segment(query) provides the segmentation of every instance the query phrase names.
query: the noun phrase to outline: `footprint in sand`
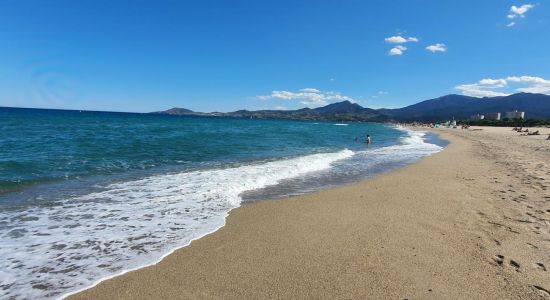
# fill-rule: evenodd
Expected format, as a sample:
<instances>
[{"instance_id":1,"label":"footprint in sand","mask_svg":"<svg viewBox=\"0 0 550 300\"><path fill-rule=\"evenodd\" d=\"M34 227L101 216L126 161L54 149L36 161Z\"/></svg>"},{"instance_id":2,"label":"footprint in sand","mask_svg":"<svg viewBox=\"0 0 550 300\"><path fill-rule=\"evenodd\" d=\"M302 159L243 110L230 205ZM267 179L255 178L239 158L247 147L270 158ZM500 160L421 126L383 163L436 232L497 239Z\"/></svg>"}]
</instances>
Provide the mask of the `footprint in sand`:
<instances>
[{"instance_id":1,"label":"footprint in sand","mask_svg":"<svg viewBox=\"0 0 550 300\"><path fill-rule=\"evenodd\" d=\"M550 296L550 290L549 290L537 285L532 286L545 296Z\"/></svg>"},{"instance_id":2,"label":"footprint in sand","mask_svg":"<svg viewBox=\"0 0 550 300\"><path fill-rule=\"evenodd\" d=\"M539 269L543 271L547 271L547 270L544 264L539 262L535 264L537 269Z\"/></svg>"},{"instance_id":3,"label":"footprint in sand","mask_svg":"<svg viewBox=\"0 0 550 300\"><path fill-rule=\"evenodd\" d=\"M502 255L498 254L494 256L493 259L499 266L504 267L505 265L507 265L513 269L517 272L520 272L520 264L516 261L512 259L509 259L507 264L506 264L505 263L507 259Z\"/></svg>"},{"instance_id":4,"label":"footprint in sand","mask_svg":"<svg viewBox=\"0 0 550 300\"><path fill-rule=\"evenodd\" d=\"M493 258L494 261L499 265L503 265L504 261L504 256L502 255L495 255Z\"/></svg>"},{"instance_id":5,"label":"footprint in sand","mask_svg":"<svg viewBox=\"0 0 550 300\"><path fill-rule=\"evenodd\" d=\"M510 260L510 266L511 266L518 272L519 272L520 264L517 262L511 259Z\"/></svg>"},{"instance_id":6,"label":"footprint in sand","mask_svg":"<svg viewBox=\"0 0 550 300\"><path fill-rule=\"evenodd\" d=\"M535 249L539 249L539 247L531 243L527 242L526 244Z\"/></svg>"}]
</instances>

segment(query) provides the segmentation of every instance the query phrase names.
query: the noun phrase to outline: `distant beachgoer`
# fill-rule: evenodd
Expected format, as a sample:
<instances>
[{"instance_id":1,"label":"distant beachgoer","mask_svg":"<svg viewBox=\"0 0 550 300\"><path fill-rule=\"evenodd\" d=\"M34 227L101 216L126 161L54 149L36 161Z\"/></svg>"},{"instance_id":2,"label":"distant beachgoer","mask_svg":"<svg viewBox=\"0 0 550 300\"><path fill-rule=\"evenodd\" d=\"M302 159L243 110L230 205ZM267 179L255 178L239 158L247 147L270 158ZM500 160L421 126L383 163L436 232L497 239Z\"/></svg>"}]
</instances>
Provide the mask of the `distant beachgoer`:
<instances>
[{"instance_id":1,"label":"distant beachgoer","mask_svg":"<svg viewBox=\"0 0 550 300\"><path fill-rule=\"evenodd\" d=\"M367 135L366 138L366 142L367 146L371 144L371 139L370 135Z\"/></svg>"}]
</instances>

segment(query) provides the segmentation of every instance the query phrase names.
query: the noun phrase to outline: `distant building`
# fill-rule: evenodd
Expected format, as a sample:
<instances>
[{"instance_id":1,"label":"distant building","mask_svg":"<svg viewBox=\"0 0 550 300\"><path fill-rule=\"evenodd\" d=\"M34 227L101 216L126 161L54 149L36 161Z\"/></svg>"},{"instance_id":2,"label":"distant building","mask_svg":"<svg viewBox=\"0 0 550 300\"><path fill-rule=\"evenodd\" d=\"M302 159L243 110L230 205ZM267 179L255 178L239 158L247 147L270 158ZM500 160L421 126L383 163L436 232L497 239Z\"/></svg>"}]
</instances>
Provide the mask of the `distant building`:
<instances>
[{"instance_id":1,"label":"distant building","mask_svg":"<svg viewBox=\"0 0 550 300\"><path fill-rule=\"evenodd\" d=\"M516 110L512 112L506 112L505 116L509 119L524 119L525 117L525 112L519 112Z\"/></svg>"},{"instance_id":2,"label":"distant building","mask_svg":"<svg viewBox=\"0 0 550 300\"><path fill-rule=\"evenodd\" d=\"M499 112L495 112L497 113L487 113L484 115L484 119L487 120L500 120L501 118L501 113Z\"/></svg>"},{"instance_id":3,"label":"distant building","mask_svg":"<svg viewBox=\"0 0 550 300\"><path fill-rule=\"evenodd\" d=\"M475 114L477 115L472 115L470 118L470 120L482 120L486 117L485 116L480 114Z\"/></svg>"}]
</instances>

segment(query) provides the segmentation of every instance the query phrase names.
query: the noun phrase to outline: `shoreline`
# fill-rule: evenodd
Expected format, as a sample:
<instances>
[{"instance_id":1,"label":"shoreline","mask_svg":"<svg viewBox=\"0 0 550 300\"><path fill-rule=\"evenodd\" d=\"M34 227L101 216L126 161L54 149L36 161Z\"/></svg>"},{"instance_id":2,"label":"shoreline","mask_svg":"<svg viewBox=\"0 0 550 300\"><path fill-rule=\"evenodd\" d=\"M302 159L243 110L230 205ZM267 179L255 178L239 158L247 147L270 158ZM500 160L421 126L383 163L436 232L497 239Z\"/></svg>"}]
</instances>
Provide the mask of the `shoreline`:
<instances>
[{"instance_id":1,"label":"shoreline","mask_svg":"<svg viewBox=\"0 0 550 300\"><path fill-rule=\"evenodd\" d=\"M124 270L119 273L104 277L98 280L91 285L80 289L63 294L55 299L66 299L78 294L94 288L101 283L124 275L128 273L134 272L144 268L153 267L161 262L167 257L189 246L194 242L215 233L227 225L227 219L233 210L242 208L243 206L254 205L255 203L267 201L278 201L296 197L312 195L329 190L351 186L375 179L376 178L388 174L417 163L423 159L437 153L436 152L424 157L408 163L402 166L396 166L369 176L359 181L345 183L340 185L322 188L322 189L311 192L307 192L294 195L273 198L251 199L244 199L239 206L231 208L226 214L224 218L224 223L217 228L210 231L202 235L192 239L186 243L176 247L161 256L153 262L145 264L144 265ZM411 128L399 126L407 130L424 132L432 135L430 138L433 144L442 148L438 151L443 151L450 142L439 137L439 133L420 128Z\"/></svg>"},{"instance_id":2,"label":"shoreline","mask_svg":"<svg viewBox=\"0 0 550 300\"><path fill-rule=\"evenodd\" d=\"M198 276L204 279L207 273L211 275L213 274L234 284L236 283L229 278L220 275L217 267L197 268L195 263L198 258L205 263L211 260L220 260L227 265L227 258L217 255L212 255L206 262L198 250L208 251L217 247L227 248L229 250L235 250L227 246L224 242L228 242L234 238L243 238L239 236L244 234L248 237L246 241L248 245L252 244L258 246L258 240L262 241L262 236L257 236L256 238L250 237L250 230L242 228L243 223L248 225L251 221L253 225L258 221L263 220L257 218L257 213L263 213L265 218L271 214L283 211L289 213L287 206L297 206L297 212L309 213L307 215L314 220L318 218L317 214L311 214L311 208L304 207L305 201L310 205L317 205L320 209L327 205L336 210L346 210L342 207L342 203L335 203L333 198L340 194L347 198L353 198L352 196L357 196L358 190L366 186L372 188L374 187L378 194L381 194L377 187L378 184L390 181L395 177L399 177L406 173L410 173L412 169L422 168L428 163L433 164L434 160L441 160L441 156L449 156L449 152L457 152L456 147L469 147L460 144L465 141L460 141L457 146L458 137L452 136L443 130L439 130L435 132L441 133L445 138L451 142L444 151L434 154L412 164L384 174L377 176L366 181L342 187L335 188L311 194L269 201L261 201L244 204L236 210L232 210L229 215L225 220L225 226L211 233L205 235L198 239L193 240L188 246L183 246L162 257L158 263L149 266L127 271L122 274L100 281L90 288L62 296L72 299L77 298L83 299L94 298L98 298L126 297L131 298L138 297L147 298L147 295L142 294L136 288L152 278L155 283L163 286L163 288L153 288L154 293L149 295L150 297L154 295L158 297L176 296L170 293L170 286L166 286L165 281L185 279L180 282L189 283L195 277L187 275L183 278L176 276L167 278L165 270L172 270L181 264L195 266L195 268L190 268L190 273L201 273L205 272L202 277ZM261 285L257 287L257 291L248 290L235 294L235 290L229 289L229 291L222 288L218 284L211 282L216 288L202 284L195 282L187 288L182 287L177 291L186 295L176 294L180 297L187 298L192 298L196 297L203 298L214 298L226 296L230 298L235 297L236 295L244 297L285 295L288 296L292 295L298 297L304 296L303 292L307 292L307 290L298 289L293 293L289 295L275 292L268 294L261 294L259 290ZM284 233L289 233L285 231L277 231L277 227L268 226L268 228L263 228L265 235L263 239L273 236L278 237L279 242L283 242L279 239L284 239ZM539 295L544 292L537 291L519 284L519 285L514 284L518 290L522 291L522 294L534 296ZM475 295L485 298L497 298L489 295L495 296L503 287L500 283L490 288L491 294L480 293ZM231 264L233 271L238 271L232 275L236 275L242 271L248 271L252 273L258 273L259 270L250 270L248 265ZM389 253L371 253L381 261L389 254L395 254L395 249L385 251ZM388 293L376 295L381 296L397 296L402 297L420 296L419 294L405 295L390 293L392 289L388 289ZM274 246L277 248L277 243L264 243L259 243L261 247L262 251L267 251ZM278 263L288 264L288 267L292 267L296 264L289 264L287 259L292 259L292 256L288 257L282 256ZM436 288L431 288L429 294L421 295L425 297L432 295L437 298ZM490 261L485 266L490 271L495 267ZM311 280L302 280L303 285L312 285ZM354 204L359 204L356 199L345 200ZM353 296L370 295L363 293L352 293ZM329 262L333 259L339 258L329 255L327 258ZM509 288L507 293L500 293L501 296L511 295ZM342 233L334 232L332 237L336 237ZM277 270L276 266L268 265L268 269L272 271L273 266ZM301 219L297 218L292 220L299 224ZM228 285L220 284L226 289L233 285ZM387 281L388 278L379 278L381 282ZM496 274L489 273L483 274L492 277ZM323 262L316 267L323 269ZM392 192L387 190L381 192L387 194ZM373 200L375 204L384 205L377 201ZM352 240L343 241L346 243L355 242ZM283 281L284 277L274 276ZM273 274L279 274L283 270L279 270ZM374 239L368 239L364 241L372 242ZM365 198L372 200L367 194ZM368 248L368 242L363 246ZM347 249L338 249L338 251L344 251ZM286 217L282 213L279 217ZM177 258L177 256L182 256L186 258ZM240 246L232 243L231 246ZM376 206L370 208L376 210ZM347 211L348 215L353 212ZM359 197L363 199L364 194ZM324 213L320 215L327 217ZM311 235L304 235L305 238ZM372 287L377 291L376 286ZM258 275L254 277L258 280ZM547 288L536 285L544 289ZM444 294L439 294L439 296L444 296ZM240 234L235 235L236 231ZM391 217L391 211L388 217ZM299 231L299 228L293 228ZM319 239L323 236L317 236ZM197 283L200 288L197 289ZM445 296L451 296L450 293ZM240 282L245 279L241 278ZM268 218L273 222L272 218ZM315 242L311 240L307 242ZM482 259L486 262L486 258ZM422 254L416 253L420 256ZM445 286L438 286L441 288ZM338 297L338 295L331 295Z\"/></svg>"}]
</instances>

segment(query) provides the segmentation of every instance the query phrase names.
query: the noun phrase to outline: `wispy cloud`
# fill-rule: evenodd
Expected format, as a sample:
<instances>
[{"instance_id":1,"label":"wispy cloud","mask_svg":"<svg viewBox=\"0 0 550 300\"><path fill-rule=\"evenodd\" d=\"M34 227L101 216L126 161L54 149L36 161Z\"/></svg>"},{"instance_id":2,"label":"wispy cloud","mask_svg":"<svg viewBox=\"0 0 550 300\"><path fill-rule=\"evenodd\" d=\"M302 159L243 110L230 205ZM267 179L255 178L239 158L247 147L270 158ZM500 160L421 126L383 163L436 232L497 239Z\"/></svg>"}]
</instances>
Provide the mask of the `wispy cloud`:
<instances>
[{"instance_id":1,"label":"wispy cloud","mask_svg":"<svg viewBox=\"0 0 550 300\"><path fill-rule=\"evenodd\" d=\"M505 26L510 27L516 25L516 22L511 20L520 18L525 18L526 13L530 10L534 8L534 5L530 4L526 4L519 6L520 7L514 5L510 7L509 13L506 17L511 21Z\"/></svg>"},{"instance_id":2,"label":"wispy cloud","mask_svg":"<svg viewBox=\"0 0 550 300\"><path fill-rule=\"evenodd\" d=\"M446 52L447 50L447 48L445 44L439 43L435 43L437 44L430 45L426 47L426 51L427 50L433 53L440 52Z\"/></svg>"},{"instance_id":3,"label":"wispy cloud","mask_svg":"<svg viewBox=\"0 0 550 300\"><path fill-rule=\"evenodd\" d=\"M262 100L279 100L298 101L303 104L309 106L318 106L325 105L331 102L348 101L352 102L356 102L353 98L340 94L342 93L331 91L322 91L317 89L311 88L304 88L296 92L288 91L273 91L268 95L264 95L256 96L257 99Z\"/></svg>"},{"instance_id":4,"label":"wispy cloud","mask_svg":"<svg viewBox=\"0 0 550 300\"><path fill-rule=\"evenodd\" d=\"M530 4L525 4L519 7L515 6L516 5L511 6L510 10L510 14L508 16L509 19L513 19L517 17L525 17L525 13L531 9L534 8L534 5Z\"/></svg>"},{"instance_id":5,"label":"wispy cloud","mask_svg":"<svg viewBox=\"0 0 550 300\"><path fill-rule=\"evenodd\" d=\"M388 53L389 56L399 56L404 54L404 53L407 49L406 47L401 45L398 45L393 48L390 49Z\"/></svg>"},{"instance_id":6,"label":"wispy cloud","mask_svg":"<svg viewBox=\"0 0 550 300\"><path fill-rule=\"evenodd\" d=\"M315 93L319 93L320 91L320 90L313 88L306 88L299 90L302 92Z\"/></svg>"},{"instance_id":7,"label":"wispy cloud","mask_svg":"<svg viewBox=\"0 0 550 300\"><path fill-rule=\"evenodd\" d=\"M371 99L376 99L380 97L384 97L382 96L390 94L386 91L380 91L376 92L376 94L369 96Z\"/></svg>"},{"instance_id":8,"label":"wispy cloud","mask_svg":"<svg viewBox=\"0 0 550 300\"><path fill-rule=\"evenodd\" d=\"M493 79L489 78L480 80L476 83L459 85L454 88L462 92L462 94L475 97L483 97L506 96L512 94L508 91L518 92L537 93L550 95L550 80L539 77L531 76L509 76L509 77L497 79ZM516 87L511 87L512 84Z\"/></svg>"}]
</instances>

